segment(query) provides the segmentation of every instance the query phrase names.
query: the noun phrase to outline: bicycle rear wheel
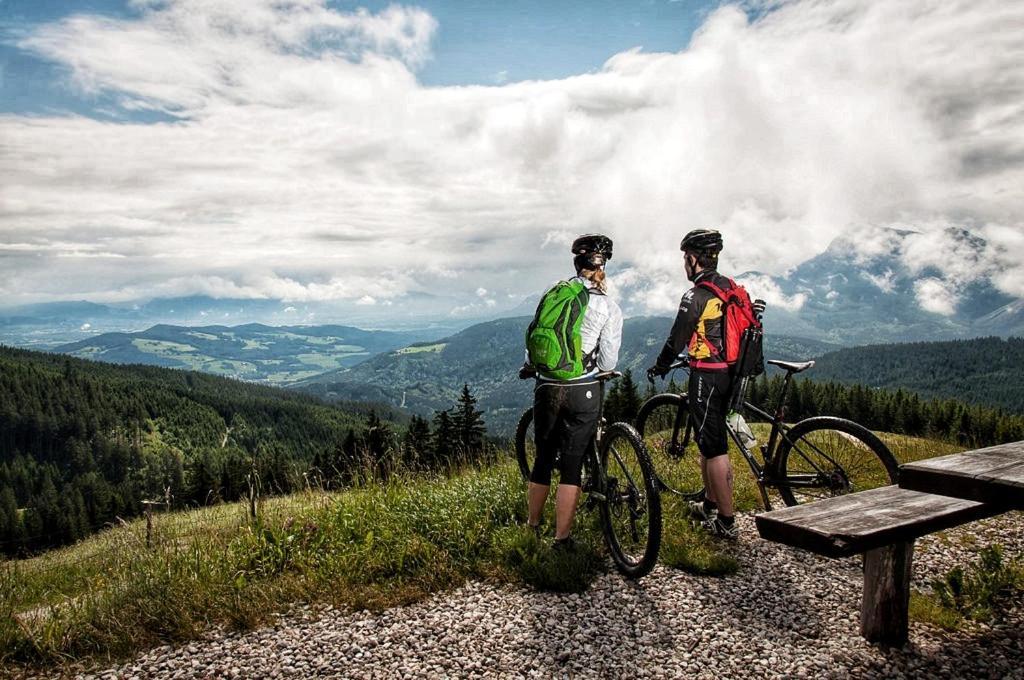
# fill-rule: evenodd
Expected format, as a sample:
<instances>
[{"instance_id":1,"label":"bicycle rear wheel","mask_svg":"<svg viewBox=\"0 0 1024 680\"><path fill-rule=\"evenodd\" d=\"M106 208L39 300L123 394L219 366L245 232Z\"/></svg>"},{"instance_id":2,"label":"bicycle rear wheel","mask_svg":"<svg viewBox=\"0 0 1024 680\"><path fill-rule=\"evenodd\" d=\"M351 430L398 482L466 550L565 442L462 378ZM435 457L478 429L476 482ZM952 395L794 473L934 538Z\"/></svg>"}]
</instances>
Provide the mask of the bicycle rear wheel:
<instances>
[{"instance_id":1,"label":"bicycle rear wheel","mask_svg":"<svg viewBox=\"0 0 1024 680\"><path fill-rule=\"evenodd\" d=\"M605 473L603 488L598 490L605 498L599 502L601 523L610 552L618 570L629 578L639 578L650 572L656 564L661 540L662 521L660 495L652 466L640 436L633 427L625 423L613 423L602 434L600 454Z\"/></svg>"},{"instance_id":2,"label":"bicycle rear wheel","mask_svg":"<svg viewBox=\"0 0 1024 680\"><path fill-rule=\"evenodd\" d=\"M881 440L869 430L852 421L831 417L813 417L800 422L783 435L779 448L778 469L783 480L777 487L783 500L789 506L897 483L898 465L893 455Z\"/></svg>"},{"instance_id":3,"label":"bicycle rear wheel","mask_svg":"<svg viewBox=\"0 0 1024 680\"><path fill-rule=\"evenodd\" d=\"M650 456L660 489L683 497L689 500L701 500L704 496L704 486L700 468L699 452L690 427L688 406L685 395L663 393L650 398L641 406L637 418L637 430L640 434Z\"/></svg>"},{"instance_id":4,"label":"bicycle rear wheel","mask_svg":"<svg viewBox=\"0 0 1024 680\"><path fill-rule=\"evenodd\" d=\"M531 471L536 459L536 449L533 424L533 408L531 407L524 412L517 426L515 438L515 452L518 465L524 481L528 481Z\"/></svg>"}]
</instances>

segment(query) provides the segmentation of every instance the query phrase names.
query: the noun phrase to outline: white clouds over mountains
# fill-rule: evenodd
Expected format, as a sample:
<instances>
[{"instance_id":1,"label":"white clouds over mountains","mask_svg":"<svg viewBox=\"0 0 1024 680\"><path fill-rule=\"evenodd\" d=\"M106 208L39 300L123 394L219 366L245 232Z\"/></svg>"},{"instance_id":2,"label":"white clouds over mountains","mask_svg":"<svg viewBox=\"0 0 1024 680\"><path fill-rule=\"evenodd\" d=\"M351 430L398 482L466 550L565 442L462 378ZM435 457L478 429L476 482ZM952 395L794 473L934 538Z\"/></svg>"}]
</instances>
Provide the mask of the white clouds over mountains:
<instances>
[{"instance_id":1,"label":"white clouds over mountains","mask_svg":"<svg viewBox=\"0 0 1024 680\"><path fill-rule=\"evenodd\" d=\"M726 268L782 273L843 236L867 250L878 245L879 227L913 228L921 245L903 251L908 268L939 268L917 291L925 308L946 311L933 297L966 279L985 277L1010 294L1024 295L1024 5L993 0L971 2L819 0L783 2L755 22L737 7L718 8L678 54L649 54L638 50L612 56L601 71L565 79L476 87L426 88L415 79L439 28L433 18L417 8L393 7L379 14L334 11L322 0L136 0L137 17L119 20L81 15L39 27L20 41L21 47L67 66L71 84L87 93L115 93L125 110L151 109L171 115L171 123L106 122L73 116L0 116L0 292L13 301L78 297L100 300L198 292L235 296L382 301L410 290L444 287L479 303L478 287L502 297L533 292L569 266L561 234L604 229L617 240L610 272L639 307L670 310L682 289L677 241L689 227L718 226L726 233ZM949 225L961 225L988 242L970 267L946 257Z\"/></svg>"}]
</instances>

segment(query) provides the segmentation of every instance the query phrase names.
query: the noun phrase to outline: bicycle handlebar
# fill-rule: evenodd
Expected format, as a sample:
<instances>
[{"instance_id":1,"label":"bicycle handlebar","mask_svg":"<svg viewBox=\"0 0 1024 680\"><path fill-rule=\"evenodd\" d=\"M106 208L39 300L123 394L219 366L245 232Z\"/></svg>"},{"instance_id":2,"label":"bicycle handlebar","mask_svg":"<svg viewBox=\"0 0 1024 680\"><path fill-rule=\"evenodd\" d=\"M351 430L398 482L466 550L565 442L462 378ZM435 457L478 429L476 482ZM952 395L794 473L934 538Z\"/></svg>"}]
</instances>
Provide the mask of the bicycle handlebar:
<instances>
[{"instance_id":1,"label":"bicycle handlebar","mask_svg":"<svg viewBox=\"0 0 1024 680\"><path fill-rule=\"evenodd\" d=\"M689 356L683 356L679 358L669 366L662 378L671 371L677 369L682 368L689 369ZM648 382L653 386L655 382L654 377L648 373Z\"/></svg>"},{"instance_id":2,"label":"bicycle handlebar","mask_svg":"<svg viewBox=\"0 0 1024 680\"><path fill-rule=\"evenodd\" d=\"M682 357L675 362L669 366L669 371L674 370L680 368L689 368L689 356L685 357Z\"/></svg>"}]
</instances>

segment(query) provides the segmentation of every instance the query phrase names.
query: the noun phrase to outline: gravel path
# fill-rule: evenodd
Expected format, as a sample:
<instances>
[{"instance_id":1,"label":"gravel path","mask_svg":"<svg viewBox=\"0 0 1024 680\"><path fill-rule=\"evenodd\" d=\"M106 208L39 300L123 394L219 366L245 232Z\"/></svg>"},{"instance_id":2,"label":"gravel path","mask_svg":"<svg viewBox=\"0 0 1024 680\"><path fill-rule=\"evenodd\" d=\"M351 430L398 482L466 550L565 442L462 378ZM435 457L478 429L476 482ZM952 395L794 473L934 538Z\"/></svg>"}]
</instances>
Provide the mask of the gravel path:
<instances>
[{"instance_id":1,"label":"gravel path","mask_svg":"<svg viewBox=\"0 0 1024 680\"><path fill-rule=\"evenodd\" d=\"M124 678L319 677L388 678L400 677L535 678L549 677L836 678L857 677L1024 678L1024 602L1015 602L1002 623L951 633L912 623L910 644L899 650L881 650L859 637L860 559L829 560L758 539L751 517L741 517L743 536L734 549L742 564L739 574L726 578L697 577L661 566L639 583L626 582L615 573L603 575L585 595L562 595L476 582L419 603L382 612L302 611L283 617L276 626L242 634L215 634L187 646L157 648L122 666L82 677ZM920 540L915 555L915 583L919 585L955 566L975 560L977 547L1001 542L1007 558L1024 558L1024 514L1013 513Z\"/></svg>"}]
</instances>

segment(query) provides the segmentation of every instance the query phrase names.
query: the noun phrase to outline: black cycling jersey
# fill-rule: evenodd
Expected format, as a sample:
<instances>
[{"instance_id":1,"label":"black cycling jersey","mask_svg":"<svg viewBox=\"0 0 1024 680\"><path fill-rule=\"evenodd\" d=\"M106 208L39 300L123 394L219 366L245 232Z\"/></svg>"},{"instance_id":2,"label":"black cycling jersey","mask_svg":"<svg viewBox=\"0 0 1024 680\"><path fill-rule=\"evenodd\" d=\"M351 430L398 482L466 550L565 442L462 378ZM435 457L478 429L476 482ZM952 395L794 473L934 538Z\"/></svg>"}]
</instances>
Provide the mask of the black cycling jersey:
<instances>
[{"instance_id":1,"label":"black cycling jersey","mask_svg":"<svg viewBox=\"0 0 1024 680\"><path fill-rule=\"evenodd\" d=\"M731 281L714 270L704 270L696 276L693 287L683 295L677 315L665 344L656 362L659 373L664 373L684 349L688 349L691 367L711 371L728 371L723 354L723 326L722 301L710 290L698 284L706 280L724 290L732 289Z\"/></svg>"}]
</instances>

